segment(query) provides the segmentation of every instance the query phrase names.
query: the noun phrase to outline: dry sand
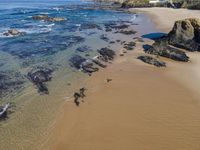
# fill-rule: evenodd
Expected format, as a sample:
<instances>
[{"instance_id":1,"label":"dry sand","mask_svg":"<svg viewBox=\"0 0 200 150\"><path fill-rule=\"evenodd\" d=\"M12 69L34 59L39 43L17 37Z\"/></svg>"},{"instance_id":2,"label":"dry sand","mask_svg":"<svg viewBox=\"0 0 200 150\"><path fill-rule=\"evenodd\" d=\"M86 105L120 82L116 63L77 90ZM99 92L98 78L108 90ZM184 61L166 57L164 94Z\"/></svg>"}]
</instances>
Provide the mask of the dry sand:
<instances>
[{"instance_id":1,"label":"dry sand","mask_svg":"<svg viewBox=\"0 0 200 150\"><path fill-rule=\"evenodd\" d=\"M199 65L197 53L189 54L192 58L190 63L182 63L167 61L168 68L157 68L143 63L135 58L142 53L141 43L137 45L137 50L130 52L123 57L119 57L108 67L98 72L89 78L87 87L88 89L87 96L81 104L79 108L75 107L73 101L67 102L63 108L63 112L58 119L54 129L49 137L47 141L41 149L60 150L200 150L200 101L198 92L200 79L198 70L196 69ZM151 18L156 21L157 25L162 26L163 32L169 30L175 20L184 18L193 17L192 13L196 16L196 12L191 12L186 10L179 10L165 9L154 9L139 9L155 16ZM105 82L107 78L113 79L110 83ZM188 11L190 14L186 15Z\"/></svg>"}]
</instances>

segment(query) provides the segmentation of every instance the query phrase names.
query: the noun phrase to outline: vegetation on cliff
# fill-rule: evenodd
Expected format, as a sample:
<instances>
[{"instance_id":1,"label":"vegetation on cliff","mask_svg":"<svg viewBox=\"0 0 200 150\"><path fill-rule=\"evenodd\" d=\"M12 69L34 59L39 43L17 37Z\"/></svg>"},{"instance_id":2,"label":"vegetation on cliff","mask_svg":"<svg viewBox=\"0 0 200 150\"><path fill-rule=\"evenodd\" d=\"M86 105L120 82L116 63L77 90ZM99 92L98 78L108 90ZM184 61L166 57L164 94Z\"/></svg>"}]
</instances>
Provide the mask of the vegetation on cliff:
<instances>
[{"instance_id":1,"label":"vegetation on cliff","mask_svg":"<svg viewBox=\"0 0 200 150\"><path fill-rule=\"evenodd\" d=\"M140 7L148 7L152 6L149 4L149 0L127 0L123 2L122 5L123 8Z\"/></svg>"}]
</instances>

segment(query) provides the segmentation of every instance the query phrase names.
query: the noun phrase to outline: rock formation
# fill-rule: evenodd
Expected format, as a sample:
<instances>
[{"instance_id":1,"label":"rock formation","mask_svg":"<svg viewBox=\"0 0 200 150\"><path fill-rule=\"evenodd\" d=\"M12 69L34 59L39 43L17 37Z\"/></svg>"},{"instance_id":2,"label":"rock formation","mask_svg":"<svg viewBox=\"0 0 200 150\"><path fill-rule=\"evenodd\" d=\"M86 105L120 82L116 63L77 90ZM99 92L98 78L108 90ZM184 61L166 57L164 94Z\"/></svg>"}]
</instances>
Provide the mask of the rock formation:
<instances>
[{"instance_id":1,"label":"rock formation","mask_svg":"<svg viewBox=\"0 0 200 150\"><path fill-rule=\"evenodd\" d=\"M183 48L190 51L200 51L200 19L192 18L188 19L187 19L176 21L172 30L168 35L169 44L173 45L180 48Z\"/></svg>"},{"instance_id":2,"label":"rock formation","mask_svg":"<svg viewBox=\"0 0 200 150\"><path fill-rule=\"evenodd\" d=\"M167 39L163 38L165 39L160 39L156 41L153 45L148 47L145 51L146 53L155 55L164 57L172 59L177 61L181 61L185 62L189 61L189 57L186 54L186 53L179 49L170 45L169 44L167 40Z\"/></svg>"},{"instance_id":3,"label":"rock formation","mask_svg":"<svg viewBox=\"0 0 200 150\"><path fill-rule=\"evenodd\" d=\"M140 56L137 58L144 62L148 64L155 65L153 66L160 67L166 67L166 66L165 62L161 61L150 56Z\"/></svg>"}]
</instances>

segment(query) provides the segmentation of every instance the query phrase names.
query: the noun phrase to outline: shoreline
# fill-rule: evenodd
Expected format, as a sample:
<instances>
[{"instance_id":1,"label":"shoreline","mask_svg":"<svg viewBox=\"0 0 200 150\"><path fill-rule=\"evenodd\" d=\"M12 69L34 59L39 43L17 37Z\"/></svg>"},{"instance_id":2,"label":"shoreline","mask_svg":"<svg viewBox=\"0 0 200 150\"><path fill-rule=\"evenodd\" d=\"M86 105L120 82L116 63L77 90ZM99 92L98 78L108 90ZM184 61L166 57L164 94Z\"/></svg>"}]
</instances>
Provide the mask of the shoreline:
<instances>
[{"instance_id":1,"label":"shoreline","mask_svg":"<svg viewBox=\"0 0 200 150\"><path fill-rule=\"evenodd\" d=\"M191 62L185 64L172 61L167 61L167 68L160 69L143 63L136 58L143 53L142 47L142 43L138 43L134 51L129 52L122 57L118 56L114 62L105 69L103 69L91 76L88 80L88 88L87 97L83 100L85 101L78 109L70 103L64 105L63 112L59 118L49 138L42 149L54 150L55 149L63 150L67 149L72 150L86 150L90 149L101 150L115 149L118 150L125 149L129 150L136 149L146 149L150 150L161 149L199 149L200 132L198 124L200 123L200 115L198 99L200 96L194 89L187 85L187 82L195 81L194 79L186 80L193 75L192 72L188 74L192 65L196 63L198 56L194 57L195 53L188 53L191 58ZM139 11L146 11L145 13L150 14L152 20L161 31L166 32L171 28L171 21L160 29L157 25L162 25L162 20L152 12L140 9ZM109 83L105 82L108 77L113 80ZM181 78L179 74L183 75ZM193 85L193 82L189 85Z\"/></svg>"}]
</instances>

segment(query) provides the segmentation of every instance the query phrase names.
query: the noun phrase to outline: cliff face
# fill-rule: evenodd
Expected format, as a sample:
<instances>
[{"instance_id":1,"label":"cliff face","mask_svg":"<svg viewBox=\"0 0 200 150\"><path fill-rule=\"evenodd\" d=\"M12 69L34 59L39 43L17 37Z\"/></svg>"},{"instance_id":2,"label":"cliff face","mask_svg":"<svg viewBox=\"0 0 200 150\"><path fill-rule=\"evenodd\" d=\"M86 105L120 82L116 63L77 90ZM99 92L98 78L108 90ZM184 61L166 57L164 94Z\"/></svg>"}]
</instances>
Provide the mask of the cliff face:
<instances>
[{"instance_id":1,"label":"cliff face","mask_svg":"<svg viewBox=\"0 0 200 150\"><path fill-rule=\"evenodd\" d=\"M122 3L122 7L124 8L139 7L150 7L149 0L126 0L126 1Z\"/></svg>"}]
</instances>

